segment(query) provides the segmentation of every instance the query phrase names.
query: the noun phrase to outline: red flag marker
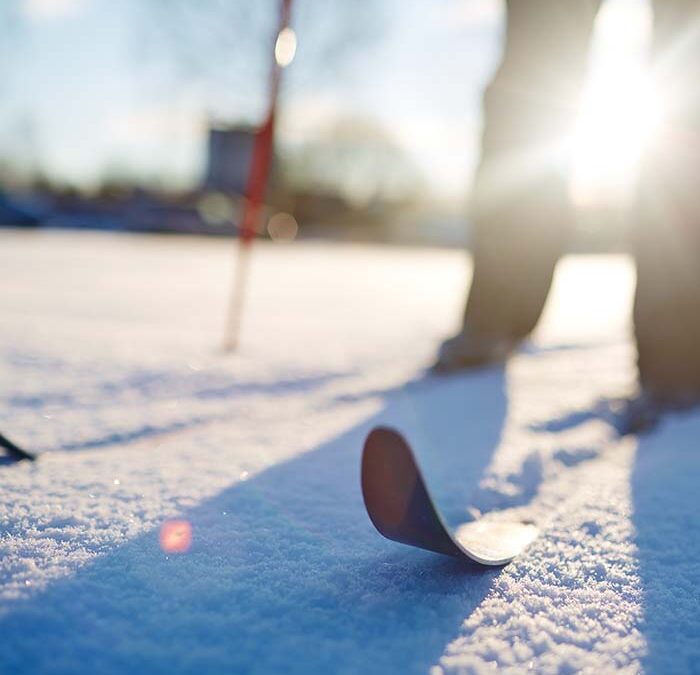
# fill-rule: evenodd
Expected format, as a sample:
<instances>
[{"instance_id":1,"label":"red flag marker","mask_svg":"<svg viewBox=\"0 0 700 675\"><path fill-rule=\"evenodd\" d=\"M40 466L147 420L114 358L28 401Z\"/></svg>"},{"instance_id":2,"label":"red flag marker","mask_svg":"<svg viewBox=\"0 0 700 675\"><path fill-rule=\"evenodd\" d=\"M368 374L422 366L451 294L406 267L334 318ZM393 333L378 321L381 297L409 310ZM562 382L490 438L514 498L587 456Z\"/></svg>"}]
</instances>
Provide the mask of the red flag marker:
<instances>
[{"instance_id":1,"label":"red flag marker","mask_svg":"<svg viewBox=\"0 0 700 675\"><path fill-rule=\"evenodd\" d=\"M224 340L224 350L231 351L236 349L239 338L243 306L247 283L252 243L254 241L267 187L273 152L276 109L282 69L291 62L294 52L294 38L290 28L291 0L281 0L279 28L275 38L273 63L271 75L268 108L266 118L256 133L253 148L246 192L246 196L238 241L238 253Z\"/></svg>"}]
</instances>

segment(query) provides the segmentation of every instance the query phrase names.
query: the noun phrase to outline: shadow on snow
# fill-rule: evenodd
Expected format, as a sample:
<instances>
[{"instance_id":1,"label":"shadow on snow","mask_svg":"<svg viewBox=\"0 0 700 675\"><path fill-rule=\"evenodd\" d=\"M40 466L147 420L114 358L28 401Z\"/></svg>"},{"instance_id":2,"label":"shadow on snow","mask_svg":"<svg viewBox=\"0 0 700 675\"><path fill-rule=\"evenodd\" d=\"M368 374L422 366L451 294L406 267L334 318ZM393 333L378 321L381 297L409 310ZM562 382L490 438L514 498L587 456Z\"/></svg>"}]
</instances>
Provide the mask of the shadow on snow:
<instances>
[{"instance_id":1,"label":"shadow on snow","mask_svg":"<svg viewBox=\"0 0 700 675\"><path fill-rule=\"evenodd\" d=\"M503 371L493 369L454 378L437 387L390 393L380 414L312 450L233 486L179 516L191 521L195 538L188 554L167 557L159 548L157 531L152 531L99 558L28 599L9 605L0 621L0 661L7 672L170 672L423 672L438 660L465 620L487 594L499 569L478 567L390 542L375 532L365 512L359 488L359 455L366 432L377 423L399 425L413 444L437 502L450 518L458 519L499 441L506 414Z\"/></svg>"},{"instance_id":2,"label":"shadow on snow","mask_svg":"<svg viewBox=\"0 0 700 675\"><path fill-rule=\"evenodd\" d=\"M700 457L698 453L698 438L700 434L700 415L690 416L672 416L656 433L640 438L632 479L633 513L640 574L644 597L644 620L641 628L646 638L648 652L644 662L645 670L653 673L696 672L700 661L700 506L698 494L698 478L700 474Z\"/></svg>"}]
</instances>

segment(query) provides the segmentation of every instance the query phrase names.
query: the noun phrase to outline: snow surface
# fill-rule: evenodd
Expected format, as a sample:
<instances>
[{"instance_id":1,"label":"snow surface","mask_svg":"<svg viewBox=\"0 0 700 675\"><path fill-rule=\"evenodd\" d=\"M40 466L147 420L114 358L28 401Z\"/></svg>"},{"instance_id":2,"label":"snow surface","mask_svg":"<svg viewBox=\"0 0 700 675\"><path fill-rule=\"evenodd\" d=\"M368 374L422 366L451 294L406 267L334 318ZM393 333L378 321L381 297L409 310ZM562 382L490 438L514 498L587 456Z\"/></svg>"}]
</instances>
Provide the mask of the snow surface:
<instances>
[{"instance_id":1,"label":"snow surface","mask_svg":"<svg viewBox=\"0 0 700 675\"><path fill-rule=\"evenodd\" d=\"M232 243L221 240L6 230L0 233L0 430L20 444L44 453L36 464L0 464L0 673L466 672L639 672L700 672L700 514L698 493L700 414L677 415L648 437L618 439L608 424L593 413L602 398L626 393L635 381L628 315L634 268L626 257L569 257L561 265L545 316L532 341L506 366L434 381L422 375L440 339L455 328L469 271L460 252L305 243L256 247L241 353L228 357L218 351L233 257ZM532 518L543 533L521 558L503 569L485 569L390 542L375 533L364 511L359 488L359 455L365 432L377 423L398 425L413 444L441 507L454 523L485 512L494 518ZM161 525L172 517L192 524L192 545L187 553L165 553L158 542Z\"/></svg>"}]
</instances>

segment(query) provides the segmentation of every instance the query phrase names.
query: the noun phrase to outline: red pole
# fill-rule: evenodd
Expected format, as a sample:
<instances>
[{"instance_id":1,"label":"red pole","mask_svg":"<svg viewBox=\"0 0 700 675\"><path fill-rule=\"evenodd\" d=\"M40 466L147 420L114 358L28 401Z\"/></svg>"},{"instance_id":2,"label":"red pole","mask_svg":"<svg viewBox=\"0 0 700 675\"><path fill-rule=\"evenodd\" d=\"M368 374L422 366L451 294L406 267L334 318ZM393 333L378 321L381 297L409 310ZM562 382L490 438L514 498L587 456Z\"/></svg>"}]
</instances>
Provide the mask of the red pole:
<instances>
[{"instance_id":1,"label":"red pole","mask_svg":"<svg viewBox=\"0 0 700 675\"><path fill-rule=\"evenodd\" d=\"M224 340L224 349L228 351L236 350L239 338L243 306L247 283L251 248L256 235L261 210L265 198L273 152L275 123L277 102L282 70L285 64L281 64L278 60L276 51L280 34L290 26L291 0L281 0L279 26L275 39L273 62L271 74L267 114L263 123L256 132L253 146L245 200L238 241L238 253Z\"/></svg>"}]
</instances>

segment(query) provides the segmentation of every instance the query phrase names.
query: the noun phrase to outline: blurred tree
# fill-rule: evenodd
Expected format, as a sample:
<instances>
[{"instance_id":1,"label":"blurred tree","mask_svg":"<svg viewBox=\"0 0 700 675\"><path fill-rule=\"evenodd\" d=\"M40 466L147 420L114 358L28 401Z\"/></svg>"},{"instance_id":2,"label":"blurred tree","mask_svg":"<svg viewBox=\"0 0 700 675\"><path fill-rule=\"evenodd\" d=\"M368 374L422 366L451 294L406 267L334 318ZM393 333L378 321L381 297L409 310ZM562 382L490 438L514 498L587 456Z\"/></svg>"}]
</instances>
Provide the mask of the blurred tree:
<instances>
[{"instance_id":1,"label":"blurred tree","mask_svg":"<svg viewBox=\"0 0 700 675\"><path fill-rule=\"evenodd\" d=\"M316 192L339 195L358 208L363 208L376 201L393 202L417 201L424 192L425 184L421 173L386 129L370 119L348 116L344 116L337 119L325 129L319 129L314 138L296 147L290 147L282 151L280 167L285 183L295 191Z\"/></svg>"},{"instance_id":2,"label":"blurred tree","mask_svg":"<svg viewBox=\"0 0 700 675\"><path fill-rule=\"evenodd\" d=\"M147 0L139 4L144 19L139 22L146 38L137 40L140 49L147 49L160 65L170 70L173 85L196 87L210 103L214 113L230 120L237 120L242 114L238 109L220 109L227 92L235 93L235 100L240 101L242 91L262 111L270 67L271 51L279 8L278 0ZM351 72L353 57L360 53L361 47L381 36L388 19L386 3L381 0L364 0L360 3L350 3L345 0L294 0L292 8L292 24L299 38L294 65L285 79L285 91L297 92L307 88L322 88L324 81L336 81Z\"/></svg>"}]
</instances>

